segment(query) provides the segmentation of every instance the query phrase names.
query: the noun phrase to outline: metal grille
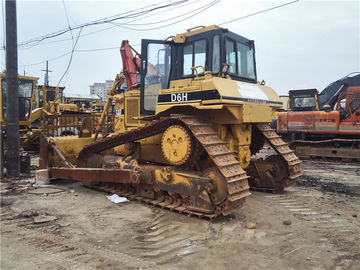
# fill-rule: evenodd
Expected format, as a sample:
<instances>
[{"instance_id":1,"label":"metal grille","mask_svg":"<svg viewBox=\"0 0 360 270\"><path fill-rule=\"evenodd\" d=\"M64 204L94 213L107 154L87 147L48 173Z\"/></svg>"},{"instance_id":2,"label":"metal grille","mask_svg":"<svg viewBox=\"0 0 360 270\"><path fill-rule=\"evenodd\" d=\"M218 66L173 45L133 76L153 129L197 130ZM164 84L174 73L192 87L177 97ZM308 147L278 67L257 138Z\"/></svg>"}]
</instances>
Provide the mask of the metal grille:
<instances>
[{"instance_id":1,"label":"metal grille","mask_svg":"<svg viewBox=\"0 0 360 270\"><path fill-rule=\"evenodd\" d=\"M126 120L127 124L137 124L139 120L135 120L134 117L138 117L139 115L139 103L138 99L129 99L127 100L126 101Z\"/></svg>"},{"instance_id":2,"label":"metal grille","mask_svg":"<svg viewBox=\"0 0 360 270\"><path fill-rule=\"evenodd\" d=\"M51 136L55 137L62 136L77 135L79 134L82 123L85 118L92 118L93 124L93 128L92 132L94 133L99 123L101 115L83 114L66 114L62 115L47 115L44 119L42 124L43 126L43 131L46 136ZM104 125L104 127L112 127L114 122L114 116L109 114L108 120Z\"/></svg>"}]
</instances>

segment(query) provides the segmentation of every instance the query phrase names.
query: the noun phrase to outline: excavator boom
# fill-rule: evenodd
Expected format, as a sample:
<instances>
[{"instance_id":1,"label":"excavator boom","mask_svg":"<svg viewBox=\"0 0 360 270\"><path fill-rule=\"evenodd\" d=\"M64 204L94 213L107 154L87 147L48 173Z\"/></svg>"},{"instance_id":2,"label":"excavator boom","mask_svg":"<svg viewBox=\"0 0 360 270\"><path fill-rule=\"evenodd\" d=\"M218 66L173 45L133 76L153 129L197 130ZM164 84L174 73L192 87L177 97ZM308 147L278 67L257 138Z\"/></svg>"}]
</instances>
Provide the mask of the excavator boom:
<instances>
[{"instance_id":1,"label":"excavator boom","mask_svg":"<svg viewBox=\"0 0 360 270\"><path fill-rule=\"evenodd\" d=\"M138 82L137 75L140 71L140 67L141 63L140 56L134 48L130 46L128 40L123 40L121 44L120 50L123 66L123 71L122 71L125 76L127 85L128 90L129 89ZM133 53L133 51L135 53L135 57Z\"/></svg>"}]
</instances>

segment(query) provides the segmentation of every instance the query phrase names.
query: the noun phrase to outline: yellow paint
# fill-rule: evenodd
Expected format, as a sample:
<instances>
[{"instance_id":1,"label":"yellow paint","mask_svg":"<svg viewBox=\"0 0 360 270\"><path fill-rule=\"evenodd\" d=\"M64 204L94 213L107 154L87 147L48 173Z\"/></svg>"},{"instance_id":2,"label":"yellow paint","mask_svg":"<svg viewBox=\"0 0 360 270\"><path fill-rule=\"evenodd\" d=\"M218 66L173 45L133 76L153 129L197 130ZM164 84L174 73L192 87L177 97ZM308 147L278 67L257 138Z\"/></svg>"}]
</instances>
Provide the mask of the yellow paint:
<instances>
[{"instance_id":1,"label":"yellow paint","mask_svg":"<svg viewBox=\"0 0 360 270\"><path fill-rule=\"evenodd\" d=\"M205 32L213 30L216 30L222 28L216 25L212 25L210 26L206 26L208 27L201 26L188 29L187 32L179 34L176 35L173 39L174 42L177 43L183 43L185 42L187 37L191 36Z\"/></svg>"},{"instance_id":2,"label":"yellow paint","mask_svg":"<svg viewBox=\"0 0 360 270\"><path fill-rule=\"evenodd\" d=\"M162 136L161 147L162 153L169 162L174 165L178 165L182 164L186 162L191 152L192 148L192 144L190 139L190 135L186 129L179 125L175 125L166 129Z\"/></svg>"}]
</instances>

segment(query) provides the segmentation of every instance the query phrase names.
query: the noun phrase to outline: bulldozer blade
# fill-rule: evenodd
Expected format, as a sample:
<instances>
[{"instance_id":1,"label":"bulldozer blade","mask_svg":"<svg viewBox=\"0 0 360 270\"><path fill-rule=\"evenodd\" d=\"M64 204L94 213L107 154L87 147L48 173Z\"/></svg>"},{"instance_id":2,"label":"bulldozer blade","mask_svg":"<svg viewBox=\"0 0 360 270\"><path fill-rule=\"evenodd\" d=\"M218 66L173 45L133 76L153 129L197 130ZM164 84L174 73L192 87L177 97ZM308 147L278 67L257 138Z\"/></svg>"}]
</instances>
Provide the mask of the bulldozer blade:
<instances>
[{"instance_id":1,"label":"bulldozer blade","mask_svg":"<svg viewBox=\"0 0 360 270\"><path fill-rule=\"evenodd\" d=\"M52 167L54 168L49 168L49 178L68 179L75 180L85 182L98 182L119 183L132 183L132 179L134 179L138 177L135 171L123 169L97 168L58 168Z\"/></svg>"}]
</instances>

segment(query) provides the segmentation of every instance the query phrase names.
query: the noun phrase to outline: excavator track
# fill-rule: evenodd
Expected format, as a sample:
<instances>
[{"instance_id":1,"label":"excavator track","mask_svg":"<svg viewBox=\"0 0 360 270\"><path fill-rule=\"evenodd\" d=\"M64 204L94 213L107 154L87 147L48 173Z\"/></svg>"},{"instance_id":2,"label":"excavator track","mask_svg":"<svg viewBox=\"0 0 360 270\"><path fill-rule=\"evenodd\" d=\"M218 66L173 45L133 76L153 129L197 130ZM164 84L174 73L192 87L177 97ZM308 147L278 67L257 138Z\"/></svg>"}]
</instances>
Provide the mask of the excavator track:
<instances>
[{"instance_id":1,"label":"excavator track","mask_svg":"<svg viewBox=\"0 0 360 270\"><path fill-rule=\"evenodd\" d=\"M360 162L360 139L338 138L333 139L319 140L295 140L290 142L290 147L294 149L297 156L304 160L318 160L322 161L327 160L334 162Z\"/></svg>"},{"instance_id":2,"label":"excavator track","mask_svg":"<svg viewBox=\"0 0 360 270\"><path fill-rule=\"evenodd\" d=\"M289 145L273 130L269 125L270 124L262 123L255 126L261 132L263 136L266 140L278 154L287 164L287 168L282 168L287 171L285 177L282 178L280 184L278 181L276 186L263 188L261 187L250 187L254 190L269 192L275 192L280 191L289 186L293 185L298 177L302 175L300 164L301 162L297 156L295 155L294 151L290 149Z\"/></svg>"},{"instance_id":3,"label":"excavator track","mask_svg":"<svg viewBox=\"0 0 360 270\"><path fill-rule=\"evenodd\" d=\"M194 138L202 147L225 180L227 188L227 196L221 203L215 206L214 213L205 213L187 208L187 201L176 199L172 196L168 195L163 195L159 198L153 200L139 195L126 184L101 184L95 187L105 191L112 192L136 200L141 201L187 214L213 219L218 216L231 214L234 210L242 206L245 202L246 197L250 195L246 172L242 168L232 152L228 149L226 143L219 138L217 133L210 124L197 117L177 114L155 120L145 126L130 130L129 131L96 141L84 147L78 157L78 165L82 167L88 166L87 162L87 158L94 154L107 150L120 145L156 135L163 132L171 125L181 125L190 130ZM195 157L201 157L195 153ZM196 162L192 158L191 162Z\"/></svg>"}]
</instances>

